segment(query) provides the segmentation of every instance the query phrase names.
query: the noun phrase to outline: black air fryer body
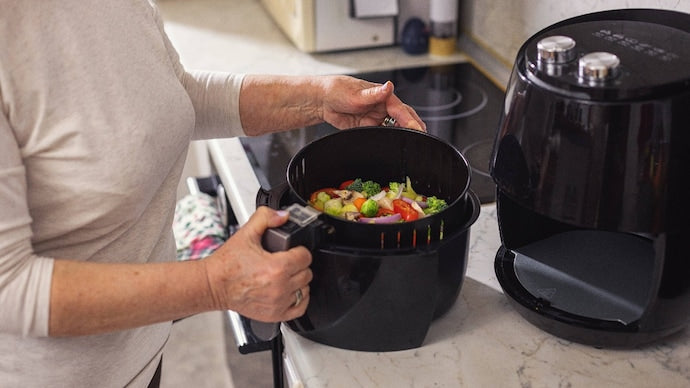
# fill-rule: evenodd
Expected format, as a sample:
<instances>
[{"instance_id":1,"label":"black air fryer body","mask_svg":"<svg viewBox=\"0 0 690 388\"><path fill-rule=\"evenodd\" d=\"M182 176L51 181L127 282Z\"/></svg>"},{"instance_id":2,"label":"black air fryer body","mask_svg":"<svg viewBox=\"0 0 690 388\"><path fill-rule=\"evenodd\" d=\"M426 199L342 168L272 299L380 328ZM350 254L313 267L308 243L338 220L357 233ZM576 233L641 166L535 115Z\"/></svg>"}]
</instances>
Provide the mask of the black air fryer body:
<instances>
[{"instance_id":1,"label":"black air fryer body","mask_svg":"<svg viewBox=\"0 0 690 388\"><path fill-rule=\"evenodd\" d=\"M497 207L502 244L495 261L496 274L507 296L526 319L545 330L568 339L597 346L630 347L656 339L682 329L690 318L690 257L684 243L690 241L690 190L690 58L690 15L670 11L630 9L589 14L560 22L535 34L520 48L508 88L491 163L491 174L497 185Z\"/></svg>"},{"instance_id":2,"label":"black air fryer body","mask_svg":"<svg viewBox=\"0 0 690 388\"><path fill-rule=\"evenodd\" d=\"M395 351L420 347L432 322L450 309L458 297L466 270L470 227L479 217L480 205L477 195L470 189L471 170L463 155L451 145L430 134L400 128L370 127L340 131L313 141L303 148L293 157L288 166L286 185L269 191L259 191L256 204L279 208L295 203L305 205L312 192L325 187L336 187L341 182L359 177L385 183L410 178L415 191L445 199L449 206L440 212L410 222L387 224L365 224L323 214L319 218L330 232L320 237L318 243L311 246L313 279L310 285L310 302L304 316L286 323L299 334L320 343L340 348L364 351Z\"/></svg>"}]
</instances>

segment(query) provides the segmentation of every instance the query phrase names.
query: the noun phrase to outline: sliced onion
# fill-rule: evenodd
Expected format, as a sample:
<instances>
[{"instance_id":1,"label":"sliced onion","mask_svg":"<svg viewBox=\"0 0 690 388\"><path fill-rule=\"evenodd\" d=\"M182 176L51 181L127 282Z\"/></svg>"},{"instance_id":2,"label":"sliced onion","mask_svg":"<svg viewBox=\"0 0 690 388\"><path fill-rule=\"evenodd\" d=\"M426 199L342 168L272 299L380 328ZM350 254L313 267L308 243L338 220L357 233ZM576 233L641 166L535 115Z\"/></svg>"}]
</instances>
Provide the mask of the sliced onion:
<instances>
[{"instance_id":1,"label":"sliced onion","mask_svg":"<svg viewBox=\"0 0 690 388\"><path fill-rule=\"evenodd\" d=\"M377 202L380 208L393 211L392 210L394 209L393 204L392 205L393 200L385 196L384 197L378 200Z\"/></svg>"},{"instance_id":2,"label":"sliced onion","mask_svg":"<svg viewBox=\"0 0 690 388\"><path fill-rule=\"evenodd\" d=\"M428 207L428 206L427 202L421 201L416 201L407 197L402 197L401 199L410 204L417 204L420 208L424 209L424 208Z\"/></svg>"},{"instance_id":3,"label":"sliced onion","mask_svg":"<svg viewBox=\"0 0 690 388\"><path fill-rule=\"evenodd\" d=\"M377 217L360 217L357 221L361 223L378 224L388 224L397 222L401 220L401 216L399 213L395 213L387 216Z\"/></svg>"},{"instance_id":4,"label":"sliced onion","mask_svg":"<svg viewBox=\"0 0 690 388\"><path fill-rule=\"evenodd\" d=\"M398 199L401 198L402 194L402 193L404 190L404 184L400 184L399 186L398 184L398 189L394 198L394 199Z\"/></svg>"},{"instance_id":5,"label":"sliced onion","mask_svg":"<svg viewBox=\"0 0 690 388\"><path fill-rule=\"evenodd\" d=\"M370 197L370 199L372 199L375 201L377 201L384 197L385 197L386 193L387 192L383 190L378 193Z\"/></svg>"},{"instance_id":6,"label":"sliced onion","mask_svg":"<svg viewBox=\"0 0 690 388\"><path fill-rule=\"evenodd\" d=\"M420 218L425 217L425 214L423 210L420 206L416 201L411 202L411 206L414 210L418 212Z\"/></svg>"}]
</instances>

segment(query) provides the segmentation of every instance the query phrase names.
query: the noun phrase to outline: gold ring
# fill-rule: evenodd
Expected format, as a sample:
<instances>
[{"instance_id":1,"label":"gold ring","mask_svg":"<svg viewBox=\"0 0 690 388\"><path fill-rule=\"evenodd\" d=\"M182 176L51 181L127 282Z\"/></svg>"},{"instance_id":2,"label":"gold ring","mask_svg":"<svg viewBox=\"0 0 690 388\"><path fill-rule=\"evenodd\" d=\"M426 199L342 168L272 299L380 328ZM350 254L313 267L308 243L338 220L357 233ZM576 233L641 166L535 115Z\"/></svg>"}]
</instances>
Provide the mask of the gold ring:
<instances>
[{"instance_id":1,"label":"gold ring","mask_svg":"<svg viewBox=\"0 0 690 388\"><path fill-rule=\"evenodd\" d=\"M295 292L295 296L296 298L293 307L296 307L302 302L303 298L303 294L301 288Z\"/></svg>"},{"instance_id":2,"label":"gold ring","mask_svg":"<svg viewBox=\"0 0 690 388\"><path fill-rule=\"evenodd\" d=\"M390 116L386 116L383 121L381 125L382 126L388 127L389 126L395 126L396 124L396 120Z\"/></svg>"}]
</instances>

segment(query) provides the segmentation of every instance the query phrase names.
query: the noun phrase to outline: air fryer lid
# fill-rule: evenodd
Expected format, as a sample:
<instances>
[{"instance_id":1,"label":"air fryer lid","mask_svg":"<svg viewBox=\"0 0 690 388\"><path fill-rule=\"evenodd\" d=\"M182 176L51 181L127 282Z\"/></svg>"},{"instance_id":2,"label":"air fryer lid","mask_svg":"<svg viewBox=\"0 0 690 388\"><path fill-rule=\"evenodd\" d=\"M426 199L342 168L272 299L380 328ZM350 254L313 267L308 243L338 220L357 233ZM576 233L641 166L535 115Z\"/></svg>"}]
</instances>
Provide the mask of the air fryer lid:
<instances>
[{"instance_id":1,"label":"air fryer lid","mask_svg":"<svg viewBox=\"0 0 690 388\"><path fill-rule=\"evenodd\" d=\"M615 101L661 98L679 93L686 92L690 84L690 15L672 11L641 9L624 9L590 14L566 20L546 28L529 39L519 51L519 70L539 83L544 82L557 93L564 94L580 99Z\"/></svg>"}]
</instances>

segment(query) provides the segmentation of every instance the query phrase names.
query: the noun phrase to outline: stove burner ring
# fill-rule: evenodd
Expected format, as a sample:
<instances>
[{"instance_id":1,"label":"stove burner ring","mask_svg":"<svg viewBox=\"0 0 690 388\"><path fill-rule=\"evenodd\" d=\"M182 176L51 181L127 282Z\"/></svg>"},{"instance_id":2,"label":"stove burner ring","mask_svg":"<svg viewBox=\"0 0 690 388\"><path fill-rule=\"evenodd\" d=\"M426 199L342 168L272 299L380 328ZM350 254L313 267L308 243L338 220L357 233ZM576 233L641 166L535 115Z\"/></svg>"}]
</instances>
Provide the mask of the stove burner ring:
<instances>
[{"instance_id":1,"label":"stove burner ring","mask_svg":"<svg viewBox=\"0 0 690 388\"><path fill-rule=\"evenodd\" d=\"M412 105L416 110L420 112L437 112L446 110L454 107L460 104L463 98L461 93L454 89L447 92L453 98L448 103L440 105L429 105L425 106L417 105Z\"/></svg>"},{"instance_id":2,"label":"stove burner ring","mask_svg":"<svg viewBox=\"0 0 690 388\"><path fill-rule=\"evenodd\" d=\"M470 116L480 111L485 107L488 102L488 98L486 94L482 91L480 91L482 95L482 101L475 107L469 110L455 114L448 115L434 116L421 116L422 120L429 121L442 121L447 120L458 119Z\"/></svg>"},{"instance_id":3,"label":"stove burner ring","mask_svg":"<svg viewBox=\"0 0 690 388\"><path fill-rule=\"evenodd\" d=\"M486 163L490 158L493 151L493 139L484 139L471 144L460 151L465 156L473 171L479 175L489 178L491 178L488 168L489 167Z\"/></svg>"},{"instance_id":4,"label":"stove burner ring","mask_svg":"<svg viewBox=\"0 0 690 388\"><path fill-rule=\"evenodd\" d=\"M398 91L398 96L415 109L424 121L441 121L458 119L471 116L482 110L488 104L488 96L484 90L474 84L468 83L461 83L459 88L456 87L443 90L439 89L431 88L419 90L419 87L415 87L403 88Z\"/></svg>"}]
</instances>

